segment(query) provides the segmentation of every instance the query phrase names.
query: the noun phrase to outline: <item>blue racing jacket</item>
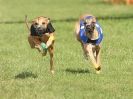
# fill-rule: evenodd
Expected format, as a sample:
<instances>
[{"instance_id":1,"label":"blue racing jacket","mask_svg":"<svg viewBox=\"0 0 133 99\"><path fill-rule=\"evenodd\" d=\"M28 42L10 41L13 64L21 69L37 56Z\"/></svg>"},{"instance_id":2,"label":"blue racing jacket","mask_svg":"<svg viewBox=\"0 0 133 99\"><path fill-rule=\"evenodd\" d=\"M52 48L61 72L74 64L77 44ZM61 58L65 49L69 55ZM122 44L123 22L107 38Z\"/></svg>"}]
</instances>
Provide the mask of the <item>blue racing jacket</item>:
<instances>
[{"instance_id":1,"label":"blue racing jacket","mask_svg":"<svg viewBox=\"0 0 133 99\"><path fill-rule=\"evenodd\" d=\"M98 32L98 38L96 40L92 40L90 39L86 36L84 22L82 21L80 21L80 37L83 43L90 43L94 45L99 45L101 42L103 38L103 34L102 29L98 23L97 21L95 24L95 26Z\"/></svg>"}]
</instances>

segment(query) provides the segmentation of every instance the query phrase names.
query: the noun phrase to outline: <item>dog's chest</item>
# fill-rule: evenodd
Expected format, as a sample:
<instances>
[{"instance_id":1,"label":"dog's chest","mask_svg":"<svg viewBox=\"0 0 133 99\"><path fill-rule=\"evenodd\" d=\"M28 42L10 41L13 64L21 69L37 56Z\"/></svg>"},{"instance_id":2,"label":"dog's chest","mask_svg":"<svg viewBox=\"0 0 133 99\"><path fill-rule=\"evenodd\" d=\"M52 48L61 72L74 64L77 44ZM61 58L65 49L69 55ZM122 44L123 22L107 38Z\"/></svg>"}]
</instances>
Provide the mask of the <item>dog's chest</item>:
<instances>
[{"instance_id":1,"label":"dog's chest","mask_svg":"<svg viewBox=\"0 0 133 99\"><path fill-rule=\"evenodd\" d=\"M98 35L99 37L98 32L95 28L94 31L94 32L91 39L94 40L98 39Z\"/></svg>"}]
</instances>

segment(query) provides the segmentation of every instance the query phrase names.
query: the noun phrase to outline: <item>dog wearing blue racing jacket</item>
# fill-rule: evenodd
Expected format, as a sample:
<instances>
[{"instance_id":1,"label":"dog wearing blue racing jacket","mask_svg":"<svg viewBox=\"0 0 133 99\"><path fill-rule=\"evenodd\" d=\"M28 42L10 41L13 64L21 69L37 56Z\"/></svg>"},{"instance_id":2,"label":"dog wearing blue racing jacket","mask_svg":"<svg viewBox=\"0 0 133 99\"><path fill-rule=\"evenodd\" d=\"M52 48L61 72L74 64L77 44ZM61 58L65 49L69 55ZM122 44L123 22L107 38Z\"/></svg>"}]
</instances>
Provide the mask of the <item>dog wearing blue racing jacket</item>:
<instances>
[{"instance_id":1,"label":"dog wearing blue racing jacket","mask_svg":"<svg viewBox=\"0 0 133 99\"><path fill-rule=\"evenodd\" d=\"M103 39L103 34L102 29L98 22L99 21L97 21L95 16L88 14L84 14L86 15L83 15L80 17L78 22L76 22L75 29L76 38L80 43L83 50L83 53L86 59L88 60L88 56L90 59L92 64L93 64L97 74L99 74L101 70L100 54L101 52L101 43Z\"/></svg>"}]
</instances>

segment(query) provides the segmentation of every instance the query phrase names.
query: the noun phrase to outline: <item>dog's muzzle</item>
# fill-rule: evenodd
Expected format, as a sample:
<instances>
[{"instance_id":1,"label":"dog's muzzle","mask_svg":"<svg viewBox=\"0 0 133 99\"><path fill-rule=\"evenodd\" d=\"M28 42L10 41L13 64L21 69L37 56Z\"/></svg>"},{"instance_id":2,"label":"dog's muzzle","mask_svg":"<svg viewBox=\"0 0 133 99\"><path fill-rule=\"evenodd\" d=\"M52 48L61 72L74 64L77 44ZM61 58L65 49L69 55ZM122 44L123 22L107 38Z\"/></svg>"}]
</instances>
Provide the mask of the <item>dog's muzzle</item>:
<instances>
[{"instance_id":1,"label":"dog's muzzle","mask_svg":"<svg viewBox=\"0 0 133 99\"><path fill-rule=\"evenodd\" d=\"M38 36L42 36L45 31L45 30L46 29L41 26L34 26L35 28L35 30L38 35Z\"/></svg>"},{"instance_id":2,"label":"dog's muzzle","mask_svg":"<svg viewBox=\"0 0 133 99\"><path fill-rule=\"evenodd\" d=\"M88 33L92 34L94 31L95 25L92 23L89 25L84 26L87 27L85 29L86 33Z\"/></svg>"},{"instance_id":3,"label":"dog's muzzle","mask_svg":"<svg viewBox=\"0 0 133 99\"><path fill-rule=\"evenodd\" d=\"M89 34L93 33L94 30L95 29L90 26L92 25L87 25L85 29L86 33L91 33Z\"/></svg>"}]
</instances>

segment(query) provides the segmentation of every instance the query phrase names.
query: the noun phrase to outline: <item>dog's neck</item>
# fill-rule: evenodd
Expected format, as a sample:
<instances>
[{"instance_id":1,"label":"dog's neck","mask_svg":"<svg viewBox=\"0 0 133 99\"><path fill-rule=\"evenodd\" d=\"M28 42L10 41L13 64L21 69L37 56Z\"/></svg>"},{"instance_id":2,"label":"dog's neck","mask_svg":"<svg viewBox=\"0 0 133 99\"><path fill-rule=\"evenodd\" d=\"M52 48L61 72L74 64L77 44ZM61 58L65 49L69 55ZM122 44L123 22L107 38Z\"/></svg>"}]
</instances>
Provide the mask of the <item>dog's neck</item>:
<instances>
[{"instance_id":1,"label":"dog's neck","mask_svg":"<svg viewBox=\"0 0 133 99\"><path fill-rule=\"evenodd\" d=\"M98 31L95 29L97 28L95 28L93 33L90 35L88 35L89 39L94 40L98 39Z\"/></svg>"}]
</instances>

